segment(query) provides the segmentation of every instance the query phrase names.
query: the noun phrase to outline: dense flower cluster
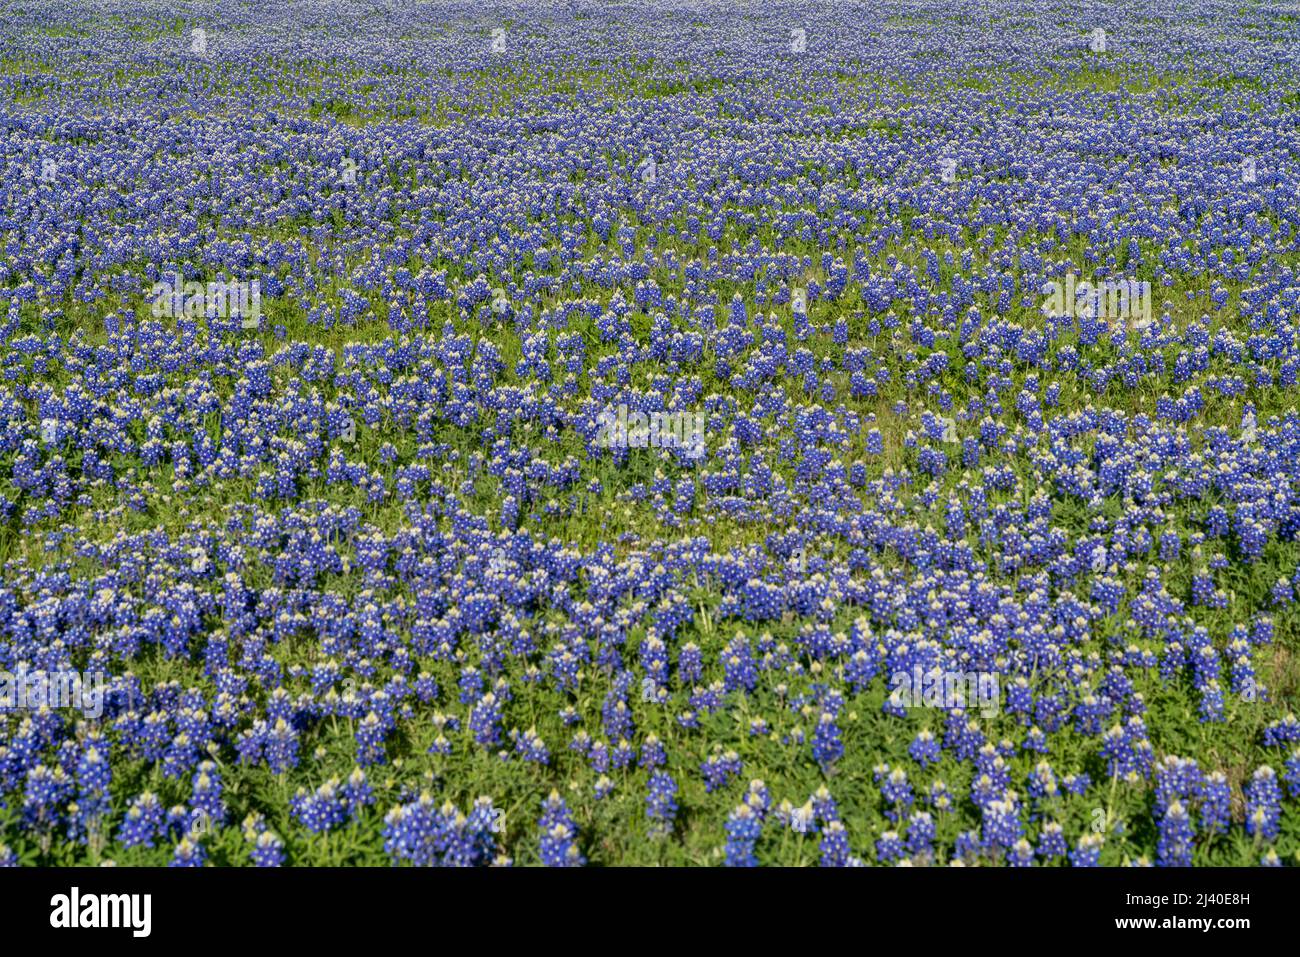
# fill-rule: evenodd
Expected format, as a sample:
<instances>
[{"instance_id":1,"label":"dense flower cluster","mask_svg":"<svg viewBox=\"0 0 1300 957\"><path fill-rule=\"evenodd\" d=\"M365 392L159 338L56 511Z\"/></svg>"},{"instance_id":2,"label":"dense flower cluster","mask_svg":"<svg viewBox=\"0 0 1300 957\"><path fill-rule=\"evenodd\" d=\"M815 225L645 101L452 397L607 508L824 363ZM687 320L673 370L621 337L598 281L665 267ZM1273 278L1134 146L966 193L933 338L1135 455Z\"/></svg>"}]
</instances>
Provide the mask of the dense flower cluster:
<instances>
[{"instance_id":1,"label":"dense flower cluster","mask_svg":"<svg viewBox=\"0 0 1300 957\"><path fill-rule=\"evenodd\" d=\"M214 1L179 14L141 0L15 8L0 20L0 245L0 863L552 865L643 863L967 865L1296 864L1300 853L1300 541L1300 129L1295 122L1297 23L1268 6L1197 0L1195 18L1147 0L1085 18L1069 4L929 4L883 19L841 3L493 6L457 0L391 8ZM1083 284L1146 292L1150 316L1119 315ZM76 706L48 699L68 673L95 693Z\"/></svg>"}]
</instances>

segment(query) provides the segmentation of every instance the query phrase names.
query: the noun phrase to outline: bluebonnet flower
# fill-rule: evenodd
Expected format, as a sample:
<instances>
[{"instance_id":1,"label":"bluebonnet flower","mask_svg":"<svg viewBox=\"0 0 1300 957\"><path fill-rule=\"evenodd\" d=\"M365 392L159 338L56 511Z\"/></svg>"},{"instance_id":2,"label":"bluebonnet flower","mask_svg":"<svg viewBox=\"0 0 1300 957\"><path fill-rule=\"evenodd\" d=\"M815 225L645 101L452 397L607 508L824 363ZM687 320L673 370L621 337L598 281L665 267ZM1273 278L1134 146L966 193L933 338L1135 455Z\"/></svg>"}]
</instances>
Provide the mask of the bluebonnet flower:
<instances>
[{"instance_id":1,"label":"bluebonnet flower","mask_svg":"<svg viewBox=\"0 0 1300 957\"><path fill-rule=\"evenodd\" d=\"M1025 838L1019 838L1010 849L1007 860L1010 866L1017 867L1029 867L1034 865L1035 859L1033 846Z\"/></svg>"},{"instance_id":2,"label":"bluebonnet flower","mask_svg":"<svg viewBox=\"0 0 1300 957\"><path fill-rule=\"evenodd\" d=\"M340 789L337 779L330 779L321 785L312 793L301 787L291 799L290 804L294 817L305 827L315 833L325 833L343 823L347 817L347 810L340 796Z\"/></svg>"},{"instance_id":3,"label":"bluebonnet flower","mask_svg":"<svg viewBox=\"0 0 1300 957\"><path fill-rule=\"evenodd\" d=\"M1288 743L1300 742L1300 722L1295 715L1290 713L1283 718L1266 726L1263 733L1263 742L1265 746L1276 746Z\"/></svg>"},{"instance_id":4,"label":"bluebonnet flower","mask_svg":"<svg viewBox=\"0 0 1300 957\"><path fill-rule=\"evenodd\" d=\"M1208 834L1221 834L1227 831L1231 821L1230 800L1230 789L1225 775L1221 772L1213 772L1205 778L1200 810L1200 830Z\"/></svg>"},{"instance_id":5,"label":"bluebonnet flower","mask_svg":"<svg viewBox=\"0 0 1300 957\"><path fill-rule=\"evenodd\" d=\"M931 785L927 796L931 806L938 814L953 810L954 804L952 795L944 781L936 779Z\"/></svg>"},{"instance_id":6,"label":"bluebonnet flower","mask_svg":"<svg viewBox=\"0 0 1300 957\"><path fill-rule=\"evenodd\" d=\"M728 782L741 773L742 769L742 764L738 754L734 750L712 756L700 765L705 778L705 788L708 793L725 786Z\"/></svg>"},{"instance_id":7,"label":"bluebonnet flower","mask_svg":"<svg viewBox=\"0 0 1300 957\"><path fill-rule=\"evenodd\" d=\"M501 733L500 729L501 713L495 694L489 692L476 703L471 713L469 724L477 742L484 746L494 745L500 741Z\"/></svg>"},{"instance_id":8,"label":"bluebonnet flower","mask_svg":"<svg viewBox=\"0 0 1300 957\"><path fill-rule=\"evenodd\" d=\"M264 868L281 866L285 859L283 843L279 837L269 830L264 830L256 835L253 842L254 846L250 853L250 858L255 866Z\"/></svg>"},{"instance_id":9,"label":"bluebonnet flower","mask_svg":"<svg viewBox=\"0 0 1300 957\"><path fill-rule=\"evenodd\" d=\"M639 765L644 768L651 769L662 767L668 760L662 743L654 733L649 733L642 744Z\"/></svg>"},{"instance_id":10,"label":"bluebonnet flower","mask_svg":"<svg viewBox=\"0 0 1300 957\"><path fill-rule=\"evenodd\" d=\"M651 775L646 802L646 814L652 823L670 831L677 811L676 795L677 785L671 776L661 771L657 771Z\"/></svg>"},{"instance_id":11,"label":"bluebonnet flower","mask_svg":"<svg viewBox=\"0 0 1300 957\"><path fill-rule=\"evenodd\" d=\"M1072 865L1076 867L1094 867L1099 866L1099 859L1103 841L1099 834L1089 833L1080 838L1074 850L1070 851L1069 858Z\"/></svg>"},{"instance_id":12,"label":"bluebonnet flower","mask_svg":"<svg viewBox=\"0 0 1300 957\"><path fill-rule=\"evenodd\" d=\"M282 774L298 765L298 741L297 736L287 722L281 718L265 734L265 752L267 764L273 773Z\"/></svg>"},{"instance_id":13,"label":"bluebonnet flower","mask_svg":"<svg viewBox=\"0 0 1300 957\"><path fill-rule=\"evenodd\" d=\"M383 831L386 851L394 863L408 863L418 866L484 866L496 862L496 841L492 828L497 817L489 802L480 802L470 815L463 814L448 801L438 808L429 794L422 794L417 800L395 807L386 815Z\"/></svg>"},{"instance_id":14,"label":"bluebonnet flower","mask_svg":"<svg viewBox=\"0 0 1300 957\"><path fill-rule=\"evenodd\" d=\"M223 787L219 772L215 763L210 761L203 761L193 777L193 789L190 803L192 810L211 826L220 826L226 819L226 808L222 796Z\"/></svg>"},{"instance_id":15,"label":"bluebonnet flower","mask_svg":"<svg viewBox=\"0 0 1300 957\"><path fill-rule=\"evenodd\" d=\"M540 855L543 864L550 867L569 866L582 866L585 862L576 843L577 830L567 806L556 791L552 792L543 804L543 812L538 824L541 831L540 846Z\"/></svg>"},{"instance_id":16,"label":"bluebonnet flower","mask_svg":"<svg viewBox=\"0 0 1300 957\"><path fill-rule=\"evenodd\" d=\"M384 742L387 730L386 723L376 711L370 711L358 724L355 732L356 746L356 758L358 765L365 766L383 763L385 756Z\"/></svg>"},{"instance_id":17,"label":"bluebonnet flower","mask_svg":"<svg viewBox=\"0 0 1300 957\"><path fill-rule=\"evenodd\" d=\"M155 842L162 834L166 815L158 797L150 792L144 792L130 804L119 831L118 839L124 847L142 846L152 848Z\"/></svg>"},{"instance_id":18,"label":"bluebonnet flower","mask_svg":"<svg viewBox=\"0 0 1300 957\"><path fill-rule=\"evenodd\" d=\"M909 747L909 755L920 764L922 768L938 761L940 756L940 748L932 733L927 730L922 730L917 736Z\"/></svg>"},{"instance_id":19,"label":"bluebonnet flower","mask_svg":"<svg viewBox=\"0 0 1300 957\"><path fill-rule=\"evenodd\" d=\"M1010 849L1023 835L1023 828L1019 819L1019 809L1014 792L1009 792L1003 799L992 801L985 806L982 828L982 842L986 848L994 851Z\"/></svg>"},{"instance_id":20,"label":"bluebonnet flower","mask_svg":"<svg viewBox=\"0 0 1300 957\"><path fill-rule=\"evenodd\" d=\"M906 856L906 849L897 832L893 830L885 830L875 844L877 861L886 864L896 862Z\"/></svg>"},{"instance_id":21,"label":"bluebonnet flower","mask_svg":"<svg viewBox=\"0 0 1300 957\"><path fill-rule=\"evenodd\" d=\"M761 833L762 825L760 814L747 803L739 806L728 816L726 827L727 840L724 850L724 862L727 867L755 867L758 863L754 853L754 847Z\"/></svg>"},{"instance_id":22,"label":"bluebonnet flower","mask_svg":"<svg viewBox=\"0 0 1300 957\"><path fill-rule=\"evenodd\" d=\"M343 804L349 817L355 819L363 808L374 804L375 800L371 786L364 771L360 768L356 768L338 789L339 798Z\"/></svg>"},{"instance_id":23,"label":"bluebonnet flower","mask_svg":"<svg viewBox=\"0 0 1300 957\"><path fill-rule=\"evenodd\" d=\"M912 813L909 818L906 841L906 851L914 857L921 857L933 853L933 842L936 836L936 828L933 818L928 812L918 811Z\"/></svg>"},{"instance_id":24,"label":"bluebonnet flower","mask_svg":"<svg viewBox=\"0 0 1300 957\"><path fill-rule=\"evenodd\" d=\"M73 784L62 767L49 768L42 764L37 764L27 773L22 806L23 820L37 829L48 829L64 818L66 806L73 793Z\"/></svg>"},{"instance_id":25,"label":"bluebonnet flower","mask_svg":"<svg viewBox=\"0 0 1300 957\"><path fill-rule=\"evenodd\" d=\"M1286 761L1282 780L1285 784L1288 792L1292 797L1300 796L1300 748L1297 748Z\"/></svg>"},{"instance_id":26,"label":"bluebonnet flower","mask_svg":"<svg viewBox=\"0 0 1300 957\"><path fill-rule=\"evenodd\" d=\"M524 760L543 765L549 764L550 754L544 743L538 735L535 729L531 728L522 734L515 731L511 731L511 737L515 744L515 750Z\"/></svg>"},{"instance_id":27,"label":"bluebonnet flower","mask_svg":"<svg viewBox=\"0 0 1300 957\"><path fill-rule=\"evenodd\" d=\"M1159 839L1157 847L1157 859L1162 866L1191 866L1194 834L1189 815L1180 801L1175 800L1168 807L1159 823Z\"/></svg>"},{"instance_id":28,"label":"bluebonnet flower","mask_svg":"<svg viewBox=\"0 0 1300 957\"><path fill-rule=\"evenodd\" d=\"M207 854L202 844L192 841L188 836L182 838L175 849L173 858L169 866L174 867L202 867L206 861Z\"/></svg>"},{"instance_id":29,"label":"bluebonnet flower","mask_svg":"<svg viewBox=\"0 0 1300 957\"><path fill-rule=\"evenodd\" d=\"M823 712L818 721L813 736L813 753L815 758L824 769L833 765L844 753L844 747L839 730L835 723L835 716L828 712Z\"/></svg>"},{"instance_id":30,"label":"bluebonnet flower","mask_svg":"<svg viewBox=\"0 0 1300 957\"><path fill-rule=\"evenodd\" d=\"M914 801L913 793L905 771L901 768L890 769L886 764L876 768L874 774L887 807L885 813L891 821L898 821L900 816Z\"/></svg>"},{"instance_id":31,"label":"bluebonnet flower","mask_svg":"<svg viewBox=\"0 0 1300 957\"><path fill-rule=\"evenodd\" d=\"M1265 765L1256 769L1249 784L1244 788L1246 803L1246 833L1270 843L1277 839L1280 827L1282 793L1277 781L1276 771Z\"/></svg>"},{"instance_id":32,"label":"bluebonnet flower","mask_svg":"<svg viewBox=\"0 0 1300 957\"><path fill-rule=\"evenodd\" d=\"M835 820L827 823L823 828L820 842L821 866L826 867L839 867L848 866L850 862L850 849L847 832L842 822Z\"/></svg>"},{"instance_id":33,"label":"bluebonnet flower","mask_svg":"<svg viewBox=\"0 0 1300 957\"><path fill-rule=\"evenodd\" d=\"M979 833L971 829L960 833L955 841L953 860L949 863L959 863L963 865L972 865L977 863L981 856L983 848Z\"/></svg>"},{"instance_id":34,"label":"bluebonnet flower","mask_svg":"<svg viewBox=\"0 0 1300 957\"><path fill-rule=\"evenodd\" d=\"M826 785L821 785L811 796L809 802L817 819L823 822L828 822L839 820L839 812L837 804Z\"/></svg>"},{"instance_id":35,"label":"bluebonnet flower","mask_svg":"<svg viewBox=\"0 0 1300 957\"><path fill-rule=\"evenodd\" d=\"M1044 824L1039 836L1038 854L1043 858L1048 860L1059 857L1064 857L1067 853L1067 847L1063 831L1058 822L1050 821Z\"/></svg>"}]
</instances>

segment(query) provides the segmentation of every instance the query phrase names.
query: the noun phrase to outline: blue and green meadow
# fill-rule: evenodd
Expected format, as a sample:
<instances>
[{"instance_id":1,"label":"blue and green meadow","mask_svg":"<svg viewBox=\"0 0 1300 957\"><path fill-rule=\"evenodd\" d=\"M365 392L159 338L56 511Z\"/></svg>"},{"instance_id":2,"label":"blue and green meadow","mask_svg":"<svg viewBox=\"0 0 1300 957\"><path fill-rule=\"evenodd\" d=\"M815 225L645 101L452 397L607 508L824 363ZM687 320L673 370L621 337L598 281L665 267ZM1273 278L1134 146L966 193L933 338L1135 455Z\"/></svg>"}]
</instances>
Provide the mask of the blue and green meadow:
<instances>
[{"instance_id":1,"label":"blue and green meadow","mask_svg":"<svg viewBox=\"0 0 1300 957\"><path fill-rule=\"evenodd\" d=\"M1078 6L1065 0L678 3L145 0L0 4L0 865L527 865L1297 866L1300 851L1300 6L1240 0Z\"/></svg>"}]
</instances>

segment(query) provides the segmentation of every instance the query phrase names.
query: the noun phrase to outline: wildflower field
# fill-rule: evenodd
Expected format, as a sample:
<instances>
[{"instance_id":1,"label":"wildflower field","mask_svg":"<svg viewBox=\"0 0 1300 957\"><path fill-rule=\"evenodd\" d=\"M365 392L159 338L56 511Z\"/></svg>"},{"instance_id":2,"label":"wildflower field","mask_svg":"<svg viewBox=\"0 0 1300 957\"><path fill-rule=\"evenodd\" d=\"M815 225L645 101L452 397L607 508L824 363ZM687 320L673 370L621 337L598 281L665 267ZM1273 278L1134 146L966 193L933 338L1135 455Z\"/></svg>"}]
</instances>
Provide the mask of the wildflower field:
<instances>
[{"instance_id":1,"label":"wildflower field","mask_svg":"<svg viewBox=\"0 0 1300 957\"><path fill-rule=\"evenodd\" d=\"M1300 154L1300 5L1249 0L774 2L410 2L406 0L0 0L0 865L630 865L1199 866L1300 864Z\"/></svg>"}]
</instances>

